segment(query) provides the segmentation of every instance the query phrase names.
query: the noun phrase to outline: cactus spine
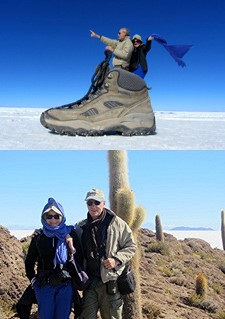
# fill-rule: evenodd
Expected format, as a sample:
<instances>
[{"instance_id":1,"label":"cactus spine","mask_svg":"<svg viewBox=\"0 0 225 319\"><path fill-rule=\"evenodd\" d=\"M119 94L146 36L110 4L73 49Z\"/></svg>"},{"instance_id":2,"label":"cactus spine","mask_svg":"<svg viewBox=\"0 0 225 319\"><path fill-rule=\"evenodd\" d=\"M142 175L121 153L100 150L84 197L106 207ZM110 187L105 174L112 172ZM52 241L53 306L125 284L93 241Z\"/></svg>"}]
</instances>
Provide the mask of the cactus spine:
<instances>
[{"instance_id":1,"label":"cactus spine","mask_svg":"<svg viewBox=\"0 0 225 319\"><path fill-rule=\"evenodd\" d=\"M201 273L197 275L196 280L196 294L203 298L205 298L207 296L208 290L208 281L206 277L203 273Z\"/></svg>"},{"instance_id":2,"label":"cactus spine","mask_svg":"<svg viewBox=\"0 0 225 319\"><path fill-rule=\"evenodd\" d=\"M222 240L223 248L225 251L225 212L223 209L221 212L221 230Z\"/></svg>"},{"instance_id":3,"label":"cactus spine","mask_svg":"<svg viewBox=\"0 0 225 319\"><path fill-rule=\"evenodd\" d=\"M133 192L129 187L128 170L127 159L127 155L126 151L108 151L109 171L110 191L109 189L110 199L110 208L120 217L127 222L132 230L134 237L137 243L138 229L141 225L145 217L146 213L144 208L140 206L135 206L135 197ZM124 296L124 302L123 317L133 319L141 319L142 317L141 288L140 290L140 275L139 271L140 265L140 249L138 246L136 253L131 262L131 266L135 277L136 283L136 288L135 293Z\"/></svg>"},{"instance_id":4,"label":"cactus spine","mask_svg":"<svg viewBox=\"0 0 225 319\"><path fill-rule=\"evenodd\" d=\"M156 240L163 242L164 242L164 234L163 234L161 222L160 217L159 215L156 215L155 219L156 235Z\"/></svg>"},{"instance_id":5,"label":"cactus spine","mask_svg":"<svg viewBox=\"0 0 225 319\"><path fill-rule=\"evenodd\" d=\"M134 231L140 228L146 216L146 209L145 211L144 207L140 206L136 206L135 209L134 213L134 217L130 226L133 231Z\"/></svg>"},{"instance_id":6,"label":"cactus spine","mask_svg":"<svg viewBox=\"0 0 225 319\"><path fill-rule=\"evenodd\" d=\"M135 202L134 193L128 188L121 188L116 191L114 199L116 203L116 214L124 220L125 220L128 225L131 225L132 221L133 223L134 213L134 208Z\"/></svg>"}]
</instances>

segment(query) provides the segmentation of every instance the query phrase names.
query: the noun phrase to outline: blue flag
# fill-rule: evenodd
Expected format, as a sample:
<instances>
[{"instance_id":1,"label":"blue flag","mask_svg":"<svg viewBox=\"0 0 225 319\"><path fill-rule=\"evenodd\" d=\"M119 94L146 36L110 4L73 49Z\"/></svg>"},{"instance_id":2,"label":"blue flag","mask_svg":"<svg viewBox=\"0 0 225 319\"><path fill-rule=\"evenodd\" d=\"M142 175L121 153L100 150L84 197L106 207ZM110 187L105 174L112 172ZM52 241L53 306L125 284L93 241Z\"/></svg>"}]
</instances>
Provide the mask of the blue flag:
<instances>
[{"instance_id":1,"label":"blue flag","mask_svg":"<svg viewBox=\"0 0 225 319\"><path fill-rule=\"evenodd\" d=\"M173 58L178 64L179 65L183 67L187 65L185 63L182 59L185 54L190 50L193 45L168 45L166 40L160 36L156 34L153 34L150 36L154 37L155 41L164 46L164 47L170 54Z\"/></svg>"}]
</instances>

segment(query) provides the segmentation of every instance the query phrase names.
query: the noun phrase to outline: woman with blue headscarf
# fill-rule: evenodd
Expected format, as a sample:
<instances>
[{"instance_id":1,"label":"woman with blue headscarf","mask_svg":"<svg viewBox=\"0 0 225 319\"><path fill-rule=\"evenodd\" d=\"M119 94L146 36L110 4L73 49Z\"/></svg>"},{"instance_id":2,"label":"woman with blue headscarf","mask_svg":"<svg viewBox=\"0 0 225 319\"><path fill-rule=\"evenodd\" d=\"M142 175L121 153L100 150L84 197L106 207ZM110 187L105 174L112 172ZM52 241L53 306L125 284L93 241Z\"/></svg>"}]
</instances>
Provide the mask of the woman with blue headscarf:
<instances>
[{"instance_id":1,"label":"woman with blue headscarf","mask_svg":"<svg viewBox=\"0 0 225 319\"><path fill-rule=\"evenodd\" d=\"M69 319L72 307L73 297L73 288L71 278L67 268L68 254L68 250L66 240L74 230L74 226L69 226L65 225L66 219L63 208L60 203L56 202L53 198L49 198L47 203L44 207L41 216L41 221L43 226L42 231L39 235L33 237L29 247L25 263L26 272L27 276L30 280L35 293L38 305L38 312L41 319ZM35 266L37 261L37 271L35 272L36 267Z\"/></svg>"}]
</instances>

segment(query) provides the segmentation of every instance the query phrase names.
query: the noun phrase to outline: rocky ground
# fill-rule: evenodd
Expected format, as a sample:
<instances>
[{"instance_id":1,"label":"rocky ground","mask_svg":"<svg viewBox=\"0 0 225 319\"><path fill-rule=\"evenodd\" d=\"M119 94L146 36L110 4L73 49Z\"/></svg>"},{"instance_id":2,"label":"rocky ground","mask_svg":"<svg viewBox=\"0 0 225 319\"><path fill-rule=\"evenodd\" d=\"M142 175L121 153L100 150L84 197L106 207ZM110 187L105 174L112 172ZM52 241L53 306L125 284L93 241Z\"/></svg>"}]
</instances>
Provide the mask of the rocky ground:
<instances>
[{"instance_id":1,"label":"rocky ground","mask_svg":"<svg viewBox=\"0 0 225 319\"><path fill-rule=\"evenodd\" d=\"M155 233L143 228L139 235L139 239L142 249L141 272L141 284L143 311L144 313L143 318L149 319L154 318L179 319L195 319L216 318L220 319L225 318L225 306L224 302L225 290L225 251L217 249L212 249L210 245L204 241L190 238L183 241L179 241L171 235L165 233L165 242L161 249L156 247L156 252L149 251L150 246L155 242ZM194 297L196 282L196 276L200 273L204 273L208 281L208 294L205 300L198 302ZM158 317L152 317L148 311L149 305L151 309L158 309Z\"/></svg>"},{"instance_id":2,"label":"rocky ground","mask_svg":"<svg viewBox=\"0 0 225 319\"><path fill-rule=\"evenodd\" d=\"M163 244L156 243L155 233L146 229L140 229L138 239L142 254L140 261L140 271L141 279L140 283L143 314L143 319L154 319L158 318L173 319L204 319L208 318L219 319L225 319L225 306L224 302L225 290L225 251L217 249L212 249L209 244L202 240L190 239L179 241L169 234L164 234L165 240ZM0 227L0 319L17 318L14 309L14 305L21 295L28 283L24 270L24 260L25 252L23 247L26 247L30 239L25 239L20 241L11 235L6 228ZM204 300L196 299L195 291L196 277L199 273L203 273L206 277L208 282L208 293ZM36 309L34 306L33 311L32 318L36 317L35 313Z\"/></svg>"}]
</instances>

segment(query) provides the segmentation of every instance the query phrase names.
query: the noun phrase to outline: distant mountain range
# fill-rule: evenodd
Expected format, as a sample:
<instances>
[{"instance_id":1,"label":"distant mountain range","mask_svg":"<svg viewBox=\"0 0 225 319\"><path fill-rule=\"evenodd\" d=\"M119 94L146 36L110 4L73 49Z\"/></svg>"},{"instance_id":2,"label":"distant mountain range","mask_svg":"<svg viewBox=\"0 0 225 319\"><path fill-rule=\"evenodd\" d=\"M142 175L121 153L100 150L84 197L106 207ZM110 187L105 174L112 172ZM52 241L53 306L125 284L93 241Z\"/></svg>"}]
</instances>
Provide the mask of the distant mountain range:
<instances>
[{"instance_id":1,"label":"distant mountain range","mask_svg":"<svg viewBox=\"0 0 225 319\"><path fill-rule=\"evenodd\" d=\"M192 227L178 226L180 227L175 227L169 230L177 231L175 230L184 231L196 231L194 230L199 231L211 231L215 230L211 228L199 227Z\"/></svg>"},{"instance_id":2,"label":"distant mountain range","mask_svg":"<svg viewBox=\"0 0 225 319\"><path fill-rule=\"evenodd\" d=\"M174 231L178 230L176 231L196 231L194 230L199 231L212 231L215 229L203 227L189 227L183 226L180 226L172 228L164 227L164 231L169 230ZM150 229L154 231L155 229L155 225L151 223L147 223L142 226L145 228L146 228Z\"/></svg>"},{"instance_id":3,"label":"distant mountain range","mask_svg":"<svg viewBox=\"0 0 225 319\"><path fill-rule=\"evenodd\" d=\"M38 228L37 224L36 226L30 226L14 225L8 225L4 227L8 228L6 229L13 230L32 230Z\"/></svg>"}]
</instances>

